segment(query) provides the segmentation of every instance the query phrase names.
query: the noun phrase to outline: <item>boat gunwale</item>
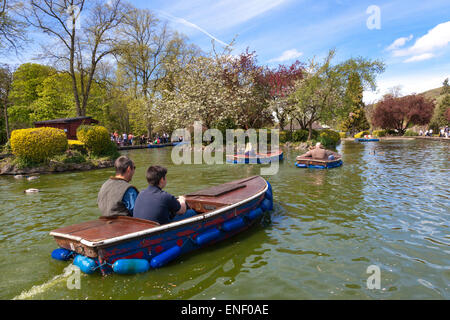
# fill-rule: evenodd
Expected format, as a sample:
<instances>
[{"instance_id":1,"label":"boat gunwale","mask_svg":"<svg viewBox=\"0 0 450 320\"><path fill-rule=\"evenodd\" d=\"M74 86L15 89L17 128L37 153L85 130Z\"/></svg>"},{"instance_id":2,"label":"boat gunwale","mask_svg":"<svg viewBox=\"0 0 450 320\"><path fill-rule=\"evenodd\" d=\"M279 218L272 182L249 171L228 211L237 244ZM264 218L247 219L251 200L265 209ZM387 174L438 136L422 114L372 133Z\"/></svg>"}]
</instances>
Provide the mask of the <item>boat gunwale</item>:
<instances>
[{"instance_id":1,"label":"boat gunwale","mask_svg":"<svg viewBox=\"0 0 450 320\"><path fill-rule=\"evenodd\" d=\"M278 151L271 153L273 152L267 153L256 153L255 156L254 156L245 155L245 153L239 154L241 153L233 154L228 154L226 155L227 159L240 159L266 159L278 157L282 154L283 154L283 150L279 149Z\"/></svg>"},{"instance_id":2,"label":"boat gunwale","mask_svg":"<svg viewBox=\"0 0 450 320\"><path fill-rule=\"evenodd\" d=\"M268 189L268 184L266 180L260 176L259 176L266 184L263 190L248 198L228 206L222 207L210 212L178 221L159 226L154 227L105 240L97 241L89 241L77 236L72 236L69 234L64 234L53 231L49 233L51 236L63 238L77 241L88 247L95 248L107 246L133 238L138 238L149 234L161 232L176 228L183 225L205 220L214 216L233 209L233 208L238 207L264 194Z\"/></svg>"}]
</instances>

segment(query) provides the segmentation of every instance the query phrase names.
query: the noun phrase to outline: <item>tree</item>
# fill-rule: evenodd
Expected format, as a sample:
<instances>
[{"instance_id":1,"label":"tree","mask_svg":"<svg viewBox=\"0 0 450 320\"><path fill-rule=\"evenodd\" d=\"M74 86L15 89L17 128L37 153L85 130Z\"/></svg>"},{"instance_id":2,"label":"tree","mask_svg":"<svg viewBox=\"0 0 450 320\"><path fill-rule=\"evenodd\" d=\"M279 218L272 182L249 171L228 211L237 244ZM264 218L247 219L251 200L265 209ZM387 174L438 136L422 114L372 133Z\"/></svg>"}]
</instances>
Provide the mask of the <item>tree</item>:
<instances>
[{"instance_id":1,"label":"tree","mask_svg":"<svg viewBox=\"0 0 450 320\"><path fill-rule=\"evenodd\" d=\"M130 7L119 30L120 40L116 46L116 57L120 70L127 81L126 85L133 93L133 99L130 103L130 121L142 132L142 124L145 124L148 135L151 136L155 121L155 106L152 102L156 97L161 95L160 91L169 84L168 80L169 72L168 64L172 65L172 71L176 70L179 63L189 52L185 39L167 27L167 23L163 23L156 18L152 12L146 9L138 9ZM173 77L174 72L170 73Z\"/></svg>"},{"instance_id":2,"label":"tree","mask_svg":"<svg viewBox=\"0 0 450 320\"><path fill-rule=\"evenodd\" d=\"M341 124L341 130L345 132L349 132L353 135L354 133L369 129L370 127L365 114L365 105L363 101L363 88L358 74L352 73L349 78L345 95L345 101L348 105L348 107L351 111L348 115L348 117L343 120Z\"/></svg>"},{"instance_id":3,"label":"tree","mask_svg":"<svg viewBox=\"0 0 450 320\"><path fill-rule=\"evenodd\" d=\"M4 65L0 67L0 105L3 112L2 112L5 134L2 133L0 137L0 142L5 141L5 136L7 142L10 137L9 129L8 108L10 104L9 95L11 89L12 79L12 72L9 65Z\"/></svg>"},{"instance_id":4,"label":"tree","mask_svg":"<svg viewBox=\"0 0 450 320\"><path fill-rule=\"evenodd\" d=\"M295 91L290 97L295 106L292 112L293 117L297 119L302 129L308 128L308 139L312 138L312 124L316 121L320 121L323 123L335 124L336 119L341 119L349 115L351 105L346 103L346 89L350 74L357 74L361 82L363 87L375 88L375 76L384 70L384 64L376 60L374 61L361 58L353 59L349 59L332 67L331 62L335 54L335 50L330 50L322 65L311 59L309 66L306 70L303 79L296 82Z\"/></svg>"},{"instance_id":5,"label":"tree","mask_svg":"<svg viewBox=\"0 0 450 320\"><path fill-rule=\"evenodd\" d=\"M277 68L265 70L262 79L268 87L270 96L270 106L274 113L278 121L280 129L283 129L288 119L293 107L288 98L294 89L295 82L303 77L304 69L304 65L298 61L295 61L292 65L288 66L284 65L279 65Z\"/></svg>"},{"instance_id":6,"label":"tree","mask_svg":"<svg viewBox=\"0 0 450 320\"><path fill-rule=\"evenodd\" d=\"M0 53L9 52L12 48L18 55L18 49L21 48L22 43L26 42L27 39L25 30L27 26L24 22L19 20L13 16L14 12L21 6L20 2L17 2L13 0L0 0Z\"/></svg>"},{"instance_id":7,"label":"tree","mask_svg":"<svg viewBox=\"0 0 450 320\"><path fill-rule=\"evenodd\" d=\"M173 88L165 88L161 91L161 95L154 96L151 102L155 107L153 113L160 115L155 118L158 126L166 126L170 128L176 128L187 127L193 124L194 120L202 121L205 126L210 128L212 124L223 119L234 118L236 113L233 102L226 85L224 75L224 65L229 57L225 55L221 55L216 57L211 56L203 56L193 57L190 62L186 64L178 76L174 79ZM173 69L178 70L177 65L168 65L170 73Z\"/></svg>"},{"instance_id":8,"label":"tree","mask_svg":"<svg viewBox=\"0 0 450 320\"><path fill-rule=\"evenodd\" d=\"M10 98L12 106L9 109L11 124L12 129L25 128L31 126L32 122L31 115L34 111L33 106L34 102L39 99L39 94L40 88L46 79L57 72L54 68L39 64L31 63L25 63L18 67L13 74L13 80L10 94Z\"/></svg>"},{"instance_id":9,"label":"tree","mask_svg":"<svg viewBox=\"0 0 450 320\"><path fill-rule=\"evenodd\" d=\"M249 52L247 48L246 52L241 53L237 58L231 58L225 59L223 75L228 97L227 102L234 111L234 122L243 129L256 128L260 128L269 123L272 123L272 113L269 107L270 89L264 77L264 68L257 65L257 61L255 52Z\"/></svg>"},{"instance_id":10,"label":"tree","mask_svg":"<svg viewBox=\"0 0 450 320\"><path fill-rule=\"evenodd\" d=\"M402 97L395 97L389 94L384 96L382 100L378 102L373 113L372 124L375 126L385 129L394 129L403 134L410 125L425 125L429 123L433 114L434 106L433 102L426 100L422 95L410 95Z\"/></svg>"},{"instance_id":11,"label":"tree","mask_svg":"<svg viewBox=\"0 0 450 320\"><path fill-rule=\"evenodd\" d=\"M15 105L26 106L30 106L34 101L38 99L38 88L47 77L56 73L57 71L51 67L34 63L26 63L19 66L13 74L13 81L10 96L11 101Z\"/></svg>"},{"instance_id":12,"label":"tree","mask_svg":"<svg viewBox=\"0 0 450 320\"><path fill-rule=\"evenodd\" d=\"M450 114L450 87L448 82L448 78L444 80L440 99L436 102L436 107L431 122L430 126L437 128L443 127L447 125L450 125L450 121L447 115Z\"/></svg>"},{"instance_id":13,"label":"tree","mask_svg":"<svg viewBox=\"0 0 450 320\"><path fill-rule=\"evenodd\" d=\"M106 4L98 0L94 1L76 0L31 0L29 5L25 9L22 15L30 25L43 32L53 40L51 44L43 47L43 53L40 58L49 60L69 74L72 81L72 90L78 116L85 116L90 93L96 70L102 59L114 51L115 31L124 17L124 10L120 0L111 0Z\"/></svg>"}]
</instances>

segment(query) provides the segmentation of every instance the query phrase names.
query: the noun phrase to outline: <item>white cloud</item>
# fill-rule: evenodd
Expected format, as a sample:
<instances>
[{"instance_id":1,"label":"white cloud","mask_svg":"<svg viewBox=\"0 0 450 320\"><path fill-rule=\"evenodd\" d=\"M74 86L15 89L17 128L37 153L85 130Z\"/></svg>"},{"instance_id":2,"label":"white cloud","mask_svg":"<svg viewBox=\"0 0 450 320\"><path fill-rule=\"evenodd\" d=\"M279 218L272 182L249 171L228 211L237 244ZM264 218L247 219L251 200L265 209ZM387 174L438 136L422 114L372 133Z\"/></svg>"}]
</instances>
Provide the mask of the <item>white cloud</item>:
<instances>
[{"instance_id":1,"label":"white cloud","mask_svg":"<svg viewBox=\"0 0 450 320\"><path fill-rule=\"evenodd\" d=\"M291 49L283 52L280 57L275 58L268 61L269 62L282 62L298 58L303 55L303 53L298 51L296 50L298 49Z\"/></svg>"},{"instance_id":2,"label":"white cloud","mask_svg":"<svg viewBox=\"0 0 450 320\"><path fill-rule=\"evenodd\" d=\"M216 41L225 46L228 46L228 44L218 39L212 35L208 32L197 25L182 18L176 17L170 14L163 12L159 10L154 10L156 11L161 15L166 18L174 22L182 24L186 26L194 28L200 31L212 39Z\"/></svg>"},{"instance_id":3,"label":"white cloud","mask_svg":"<svg viewBox=\"0 0 450 320\"><path fill-rule=\"evenodd\" d=\"M436 26L423 36L417 39L415 43L411 47L404 49L393 50L393 55L396 57L413 56L409 60L414 58L414 56L418 56L414 59L418 59L419 56L425 57L427 59L431 57L430 55L437 50L446 47L450 42L450 21L447 21ZM419 60L410 60L413 61L421 61Z\"/></svg>"},{"instance_id":4,"label":"white cloud","mask_svg":"<svg viewBox=\"0 0 450 320\"><path fill-rule=\"evenodd\" d=\"M412 33L409 37L402 37L395 40L391 45L386 48L386 50L391 51L399 48L405 45L406 42L411 40L413 37Z\"/></svg>"},{"instance_id":5,"label":"white cloud","mask_svg":"<svg viewBox=\"0 0 450 320\"><path fill-rule=\"evenodd\" d=\"M417 55L413 56L409 58L404 61L405 63L421 61L429 59L434 57L435 55L431 53L423 53L425 54Z\"/></svg>"},{"instance_id":6,"label":"white cloud","mask_svg":"<svg viewBox=\"0 0 450 320\"><path fill-rule=\"evenodd\" d=\"M383 95L388 93L392 88L400 86L402 95L406 95L416 93L421 93L428 90L441 87L444 79L450 77L450 73L444 68L443 70L435 72L420 73L416 73L400 76L388 76L390 77L381 76L377 83L377 88L376 92L367 90L363 94L363 101L367 104L373 103L381 99Z\"/></svg>"},{"instance_id":7,"label":"white cloud","mask_svg":"<svg viewBox=\"0 0 450 320\"><path fill-rule=\"evenodd\" d=\"M177 1L170 6L164 8L164 12L169 12L174 15L182 16L187 20L201 26L206 29L218 32L232 27L250 20L267 12L285 3L290 0L222 0L218 1L202 0L192 0L188 1Z\"/></svg>"}]
</instances>

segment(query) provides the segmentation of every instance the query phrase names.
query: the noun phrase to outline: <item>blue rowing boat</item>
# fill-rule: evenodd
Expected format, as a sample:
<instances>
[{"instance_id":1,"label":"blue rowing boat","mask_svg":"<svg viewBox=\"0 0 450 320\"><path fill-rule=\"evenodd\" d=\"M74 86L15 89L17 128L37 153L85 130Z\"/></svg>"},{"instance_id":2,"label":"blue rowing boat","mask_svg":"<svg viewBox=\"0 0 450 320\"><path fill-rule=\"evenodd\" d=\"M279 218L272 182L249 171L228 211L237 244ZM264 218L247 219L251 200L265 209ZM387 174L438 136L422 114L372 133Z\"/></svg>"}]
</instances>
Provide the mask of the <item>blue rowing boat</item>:
<instances>
[{"instance_id":1,"label":"blue rowing boat","mask_svg":"<svg viewBox=\"0 0 450 320\"><path fill-rule=\"evenodd\" d=\"M278 151L266 153L256 153L252 156L243 154L226 155L226 162L236 164L266 164L283 160L283 150L278 150Z\"/></svg>"},{"instance_id":2,"label":"blue rowing boat","mask_svg":"<svg viewBox=\"0 0 450 320\"><path fill-rule=\"evenodd\" d=\"M295 166L299 168L325 169L327 169L339 167L343 165L343 161L339 158L331 160L324 160L314 159L310 157L303 157L297 156Z\"/></svg>"},{"instance_id":3,"label":"blue rowing boat","mask_svg":"<svg viewBox=\"0 0 450 320\"><path fill-rule=\"evenodd\" d=\"M376 142L380 140L377 138L355 138L355 141L358 142Z\"/></svg>"},{"instance_id":4,"label":"blue rowing boat","mask_svg":"<svg viewBox=\"0 0 450 320\"><path fill-rule=\"evenodd\" d=\"M134 274L161 267L180 256L192 251L208 246L231 237L246 230L263 219L265 213L273 209L273 200L272 189L269 183L260 176L253 176L191 193L185 196L186 202L190 208L181 218L168 224L162 225L152 221L122 216L107 218L103 217L99 219L57 229L50 232L60 248L54 250L51 255L54 259L66 261L74 258L73 263L85 273L90 274L99 270L104 275L114 272L121 274Z\"/></svg>"}]
</instances>

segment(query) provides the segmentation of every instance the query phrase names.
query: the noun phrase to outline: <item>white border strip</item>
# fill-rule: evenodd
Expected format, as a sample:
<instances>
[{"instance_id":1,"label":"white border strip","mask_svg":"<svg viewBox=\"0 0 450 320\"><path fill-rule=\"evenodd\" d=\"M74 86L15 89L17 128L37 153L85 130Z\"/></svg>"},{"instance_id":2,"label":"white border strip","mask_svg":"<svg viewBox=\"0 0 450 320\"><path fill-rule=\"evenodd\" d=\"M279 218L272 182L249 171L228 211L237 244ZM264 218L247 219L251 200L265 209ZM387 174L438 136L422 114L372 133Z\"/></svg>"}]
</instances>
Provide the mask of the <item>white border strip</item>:
<instances>
[{"instance_id":1,"label":"white border strip","mask_svg":"<svg viewBox=\"0 0 450 320\"><path fill-rule=\"evenodd\" d=\"M256 198L267 191L268 187L267 181L264 179L266 183L265 187L262 191L251 197L229 206L218 209L210 213L181 220L157 227L147 229L140 231L109 239L103 241L93 242L85 240L79 237L76 237L65 234L50 232L50 235L69 239L78 241L85 245L89 247L103 246L111 244L132 238L139 237L149 234L174 228L184 224L189 224L189 223L207 219L213 216L232 209Z\"/></svg>"}]
</instances>

